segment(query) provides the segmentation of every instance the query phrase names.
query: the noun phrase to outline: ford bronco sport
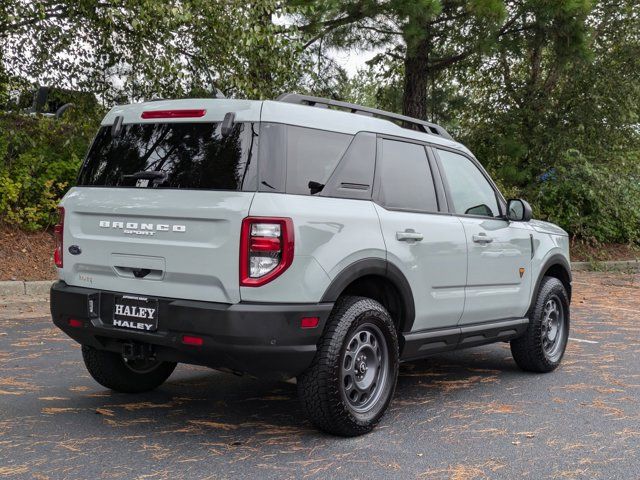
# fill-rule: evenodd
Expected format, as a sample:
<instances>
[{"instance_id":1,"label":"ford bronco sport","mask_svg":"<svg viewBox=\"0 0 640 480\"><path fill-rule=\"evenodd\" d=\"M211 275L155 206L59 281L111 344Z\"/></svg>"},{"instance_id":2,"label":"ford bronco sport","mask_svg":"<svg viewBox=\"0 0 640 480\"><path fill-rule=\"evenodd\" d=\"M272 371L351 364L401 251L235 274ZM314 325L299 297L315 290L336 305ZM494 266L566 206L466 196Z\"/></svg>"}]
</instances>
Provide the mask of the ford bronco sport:
<instances>
[{"instance_id":1,"label":"ford bronco sport","mask_svg":"<svg viewBox=\"0 0 640 480\"><path fill-rule=\"evenodd\" d=\"M103 386L121 392L145 392L162 385L180 361L256 376L295 377L303 408L315 426L333 434L352 436L369 432L380 420L394 395L399 363L446 351L508 340L516 363L525 371L550 372L560 364L568 340L571 281L567 233L552 224L533 220L530 206L521 199L506 201L473 154L438 125L374 109L310 96L287 94L274 101L203 99L160 101L114 107L104 119L80 171L78 181L61 202L55 256L59 279L51 289L52 322L82 345L83 360L92 377Z\"/></svg>"}]
</instances>

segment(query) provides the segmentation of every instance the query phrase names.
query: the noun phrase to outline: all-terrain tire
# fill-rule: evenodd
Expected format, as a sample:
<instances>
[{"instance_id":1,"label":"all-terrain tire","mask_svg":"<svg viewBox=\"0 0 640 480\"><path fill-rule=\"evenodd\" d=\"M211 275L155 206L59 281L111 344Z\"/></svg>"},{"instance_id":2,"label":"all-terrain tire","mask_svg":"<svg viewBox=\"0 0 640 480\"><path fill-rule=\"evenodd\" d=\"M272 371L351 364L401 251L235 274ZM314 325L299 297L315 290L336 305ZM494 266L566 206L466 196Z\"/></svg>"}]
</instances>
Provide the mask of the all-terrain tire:
<instances>
[{"instance_id":1,"label":"all-terrain tire","mask_svg":"<svg viewBox=\"0 0 640 480\"><path fill-rule=\"evenodd\" d=\"M536 299L529 313L529 324L525 333L520 337L510 342L512 355L517 365L523 370L532 372L543 373L555 370L559 365L564 355L569 335L570 317L569 299L565 288L561 281L553 277L544 277L541 282ZM552 304L555 304L561 318L561 327L557 327L555 337L558 343L554 349L550 349L549 344L550 330L549 325L549 314Z\"/></svg>"},{"instance_id":2,"label":"all-terrain tire","mask_svg":"<svg viewBox=\"0 0 640 480\"><path fill-rule=\"evenodd\" d=\"M176 367L176 363L170 362L159 362L149 365L145 368L137 368L132 364L128 364L121 354L108 351L98 350L89 346L82 346L83 359L87 369L93 378L104 387L123 393L140 393L150 391L161 385L171 374Z\"/></svg>"},{"instance_id":3,"label":"all-terrain tire","mask_svg":"<svg viewBox=\"0 0 640 480\"><path fill-rule=\"evenodd\" d=\"M367 433L373 429L383 416L393 396L398 376L399 352L396 328L389 314L381 304L369 298L346 295L338 300L327 323L315 357L310 367L298 377L298 394L307 416L316 427L331 434L342 436L357 436ZM371 389L370 393L364 392L366 385Z\"/></svg>"}]
</instances>

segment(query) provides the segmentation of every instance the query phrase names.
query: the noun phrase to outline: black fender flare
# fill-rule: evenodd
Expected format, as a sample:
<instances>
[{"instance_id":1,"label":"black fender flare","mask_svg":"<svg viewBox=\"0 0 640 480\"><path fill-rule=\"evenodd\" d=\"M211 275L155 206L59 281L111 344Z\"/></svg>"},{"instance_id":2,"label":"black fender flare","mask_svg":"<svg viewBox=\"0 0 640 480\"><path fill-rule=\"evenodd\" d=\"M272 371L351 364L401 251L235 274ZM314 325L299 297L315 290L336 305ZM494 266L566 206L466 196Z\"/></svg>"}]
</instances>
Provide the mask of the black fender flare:
<instances>
[{"instance_id":1,"label":"black fender flare","mask_svg":"<svg viewBox=\"0 0 640 480\"><path fill-rule=\"evenodd\" d=\"M572 275L570 263L562 254L557 253L550 256L543 264L540 270L533 289L528 309L527 310L527 315L528 315L535 302L540 286L540 284L546 273L552 266L558 265L563 268L567 275L570 285L572 281ZM571 288L569 288L567 292L570 302L571 298Z\"/></svg>"},{"instance_id":2,"label":"black fender flare","mask_svg":"<svg viewBox=\"0 0 640 480\"><path fill-rule=\"evenodd\" d=\"M378 258L366 258L354 262L342 270L332 281L322 297L321 302L335 302L348 285L362 277L373 275L384 277L390 281L395 287L399 294L404 307L404 314L399 326L401 332L406 332L411 330L415 319L415 304L410 284L404 275L398 267L384 259Z\"/></svg>"}]
</instances>

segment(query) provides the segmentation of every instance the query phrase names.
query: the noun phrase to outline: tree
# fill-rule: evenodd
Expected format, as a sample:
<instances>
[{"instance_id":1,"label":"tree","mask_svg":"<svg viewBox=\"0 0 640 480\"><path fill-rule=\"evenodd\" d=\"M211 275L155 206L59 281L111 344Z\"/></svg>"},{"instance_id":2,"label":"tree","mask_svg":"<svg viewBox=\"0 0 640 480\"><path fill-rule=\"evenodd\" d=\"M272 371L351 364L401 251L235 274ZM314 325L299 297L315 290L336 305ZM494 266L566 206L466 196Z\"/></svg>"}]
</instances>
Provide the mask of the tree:
<instances>
[{"instance_id":1,"label":"tree","mask_svg":"<svg viewBox=\"0 0 640 480\"><path fill-rule=\"evenodd\" d=\"M471 2L435 1L378 2L361 0L346 3L327 0L312 3L296 20L309 48L336 48L340 49L367 48L383 51L369 62L369 69L347 82L347 88L333 91L352 100L441 122L476 154L509 195L521 195L531 200L537 217L550 219L581 238L602 241L637 241L640 237L640 4L633 0L516 0Z\"/></svg>"},{"instance_id":2,"label":"tree","mask_svg":"<svg viewBox=\"0 0 640 480\"><path fill-rule=\"evenodd\" d=\"M458 112L463 123L461 133L491 165L507 183L520 187L531 185L533 180L553 166L568 149L577 149L596 158L611 157L611 148L629 148L637 136L640 66L638 32L640 7L630 0L602 0L593 5L586 1L560 3L553 2L543 8L541 3L533 2L517 22L517 33L501 38L494 53L461 73L459 82L471 101Z\"/></svg>"},{"instance_id":3,"label":"tree","mask_svg":"<svg viewBox=\"0 0 640 480\"><path fill-rule=\"evenodd\" d=\"M0 54L5 70L13 76L24 77L46 84L89 90L98 94L108 102L124 94L130 101L153 96L179 96L208 93L217 88L228 94L268 96L299 79L300 69L295 57L298 46L286 27L276 25L271 18L287 13L278 0L255 0L248 4L239 0L79 0L72 2L56 0L11 0L0 9Z\"/></svg>"},{"instance_id":4,"label":"tree","mask_svg":"<svg viewBox=\"0 0 640 480\"><path fill-rule=\"evenodd\" d=\"M187 0L185 4L190 12L189 17L181 26L180 37L188 39L179 46L178 50L187 59L189 75L200 85L206 84L208 80L213 81L224 93L241 95L253 98L273 98L284 91L293 89L300 81L303 73L299 45L293 31L288 27L274 23L273 17L287 15L287 9L277 0L261 0L248 3L240 0L227 1Z\"/></svg>"},{"instance_id":5,"label":"tree","mask_svg":"<svg viewBox=\"0 0 640 480\"><path fill-rule=\"evenodd\" d=\"M372 63L381 64L390 58L401 64L403 71L402 109L404 114L419 118L437 120L437 111L429 105L429 89L435 87L443 72L477 54L490 49L499 37L508 33L514 20L506 17L506 7L500 0L391 0L383 3L372 0L341 1L327 0L308 3L293 0L289 3L301 11L297 19L300 30L306 37L306 48L322 40L326 47L349 48L384 48L384 53L377 56Z\"/></svg>"},{"instance_id":6,"label":"tree","mask_svg":"<svg viewBox=\"0 0 640 480\"><path fill-rule=\"evenodd\" d=\"M481 62L468 65L468 69L459 73L459 82L469 101L456 113L461 122L457 134L510 192L531 199L537 215L560 224L575 235L600 241L629 241L640 238L640 201L637 193L640 185L640 6L634 0L600 0L593 3L583 1L550 3L533 2L517 21L517 31L500 39L497 48Z\"/></svg>"}]
</instances>

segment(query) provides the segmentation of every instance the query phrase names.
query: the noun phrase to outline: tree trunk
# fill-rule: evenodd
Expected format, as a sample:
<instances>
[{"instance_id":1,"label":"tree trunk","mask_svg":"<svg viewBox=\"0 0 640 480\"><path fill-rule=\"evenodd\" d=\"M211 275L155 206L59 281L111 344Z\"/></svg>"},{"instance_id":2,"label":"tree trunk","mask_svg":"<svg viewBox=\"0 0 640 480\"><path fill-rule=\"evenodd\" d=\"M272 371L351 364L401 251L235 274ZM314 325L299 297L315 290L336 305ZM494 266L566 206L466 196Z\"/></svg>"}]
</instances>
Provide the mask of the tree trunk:
<instances>
[{"instance_id":1,"label":"tree trunk","mask_svg":"<svg viewBox=\"0 0 640 480\"><path fill-rule=\"evenodd\" d=\"M425 38L416 44L414 48L407 48L404 64L405 68L403 99L403 114L412 117L424 120L427 120L427 108L428 96L427 92L428 84L428 68L429 46L428 39Z\"/></svg>"}]
</instances>

